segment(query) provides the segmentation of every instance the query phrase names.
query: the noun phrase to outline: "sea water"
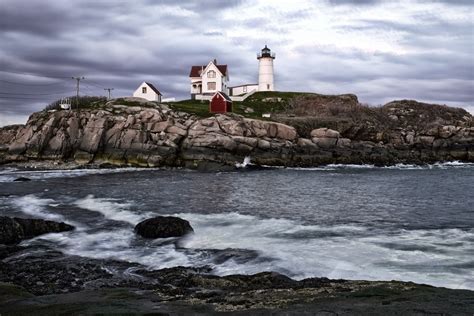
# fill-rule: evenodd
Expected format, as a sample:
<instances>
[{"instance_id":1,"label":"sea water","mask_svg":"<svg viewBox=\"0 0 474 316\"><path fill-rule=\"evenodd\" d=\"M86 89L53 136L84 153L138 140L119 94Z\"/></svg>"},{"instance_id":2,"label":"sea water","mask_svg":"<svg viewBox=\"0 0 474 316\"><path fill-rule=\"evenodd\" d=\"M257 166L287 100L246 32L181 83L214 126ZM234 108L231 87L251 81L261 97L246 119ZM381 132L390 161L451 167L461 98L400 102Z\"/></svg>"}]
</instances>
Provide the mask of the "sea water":
<instances>
[{"instance_id":1,"label":"sea water","mask_svg":"<svg viewBox=\"0 0 474 316\"><path fill-rule=\"evenodd\" d=\"M143 265L150 269L178 266L211 266L215 275L250 274L265 271L276 271L297 279L316 277L374 280L401 280L455 288L474 289L474 164L450 163L425 166L404 165L382 168L372 166L338 165L306 169L276 169L245 171L244 166L235 172L208 173L186 170L135 169L99 169L63 171L29 171L6 168L0 170L0 215L40 218L70 223L76 227L75 231L41 236L22 244L49 247L70 254L93 258L122 260ZM138 222L156 215L174 215L188 220L194 228L194 233L182 239L144 240L134 234L133 228ZM28 182L12 182L20 176L32 179Z\"/></svg>"}]
</instances>

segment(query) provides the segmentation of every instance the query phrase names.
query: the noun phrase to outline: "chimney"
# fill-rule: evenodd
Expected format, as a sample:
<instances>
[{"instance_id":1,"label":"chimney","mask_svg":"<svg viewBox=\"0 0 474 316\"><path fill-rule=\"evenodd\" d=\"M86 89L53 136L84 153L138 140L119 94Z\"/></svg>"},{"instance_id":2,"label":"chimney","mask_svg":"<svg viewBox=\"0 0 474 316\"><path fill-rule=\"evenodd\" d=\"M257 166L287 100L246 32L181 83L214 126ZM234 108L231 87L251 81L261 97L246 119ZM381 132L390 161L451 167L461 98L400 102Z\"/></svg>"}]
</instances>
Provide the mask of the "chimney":
<instances>
[{"instance_id":1,"label":"chimney","mask_svg":"<svg viewBox=\"0 0 474 316\"><path fill-rule=\"evenodd\" d=\"M216 66L217 64L217 60L215 59L214 58L213 62Z\"/></svg>"}]
</instances>

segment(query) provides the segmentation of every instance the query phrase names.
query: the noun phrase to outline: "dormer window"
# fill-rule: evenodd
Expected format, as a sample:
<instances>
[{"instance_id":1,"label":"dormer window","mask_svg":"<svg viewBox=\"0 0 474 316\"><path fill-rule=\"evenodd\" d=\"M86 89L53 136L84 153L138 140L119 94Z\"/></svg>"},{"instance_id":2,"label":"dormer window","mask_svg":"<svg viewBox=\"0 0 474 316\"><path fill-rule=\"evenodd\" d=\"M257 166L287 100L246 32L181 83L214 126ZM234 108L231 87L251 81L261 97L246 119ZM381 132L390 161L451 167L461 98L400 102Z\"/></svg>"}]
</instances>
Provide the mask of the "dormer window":
<instances>
[{"instance_id":1,"label":"dormer window","mask_svg":"<svg viewBox=\"0 0 474 316\"><path fill-rule=\"evenodd\" d=\"M145 94L147 93L147 88L146 87L142 87L142 93Z\"/></svg>"},{"instance_id":2,"label":"dormer window","mask_svg":"<svg viewBox=\"0 0 474 316\"><path fill-rule=\"evenodd\" d=\"M210 78L215 78L216 76L216 72L212 70L211 70L207 72L207 77Z\"/></svg>"}]
</instances>

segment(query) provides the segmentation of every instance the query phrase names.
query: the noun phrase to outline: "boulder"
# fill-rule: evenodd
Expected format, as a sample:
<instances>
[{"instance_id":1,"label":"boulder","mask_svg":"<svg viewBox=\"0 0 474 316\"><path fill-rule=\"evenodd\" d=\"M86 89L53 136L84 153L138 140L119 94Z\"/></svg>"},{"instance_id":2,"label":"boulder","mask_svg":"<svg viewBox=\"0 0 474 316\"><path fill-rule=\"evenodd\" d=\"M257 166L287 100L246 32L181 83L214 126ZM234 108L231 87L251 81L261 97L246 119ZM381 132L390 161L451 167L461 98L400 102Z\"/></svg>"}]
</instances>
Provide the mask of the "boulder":
<instances>
[{"instance_id":1,"label":"boulder","mask_svg":"<svg viewBox=\"0 0 474 316\"><path fill-rule=\"evenodd\" d=\"M338 131L326 128L319 128L311 131L310 135L312 136L310 137L323 138L338 138L340 137L340 133Z\"/></svg>"},{"instance_id":2,"label":"boulder","mask_svg":"<svg viewBox=\"0 0 474 316\"><path fill-rule=\"evenodd\" d=\"M338 140L337 138L321 137L313 137L312 140L315 144L322 148L330 148L336 146L336 144Z\"/></svg>"},{"instance_id":3,"label":"boulder","mask_svg":"<svg viewBox=\"0 0 474 316\"><path fill-rule=\"evenodd\" d=\"M0 244L14 244L19 242L24 239L32 238L47 233L54 233L73 230L73 226L61 222L57 222L39 219L33 219L13 218L2 216L0 218Z\"/></svg>"},{"instance_id":4,"label":"boulder","mask_svg":"<svg viewBox=\"0 0 474 316\"><path fill-rule=\"evenodd\" d=\"M185 235L194 231L189 222L183 219L177 217L167 216L159 216L152 218L148 219L141 222L135 226L135 232L139 235L145 238L153 239L157 238L180 237Z\"/></svg>"},{"instance_id":5,"label":"boulder","mask_svg":"<svg viewBox=\"0 0 474 316\"><path fill-rule=\"evenodd\" d=\"M17 182L24 182L31 181L31 179L26 177L18 177L20 178L16 178L16 179L12 181Z\"/></svg>"}]
</instances>

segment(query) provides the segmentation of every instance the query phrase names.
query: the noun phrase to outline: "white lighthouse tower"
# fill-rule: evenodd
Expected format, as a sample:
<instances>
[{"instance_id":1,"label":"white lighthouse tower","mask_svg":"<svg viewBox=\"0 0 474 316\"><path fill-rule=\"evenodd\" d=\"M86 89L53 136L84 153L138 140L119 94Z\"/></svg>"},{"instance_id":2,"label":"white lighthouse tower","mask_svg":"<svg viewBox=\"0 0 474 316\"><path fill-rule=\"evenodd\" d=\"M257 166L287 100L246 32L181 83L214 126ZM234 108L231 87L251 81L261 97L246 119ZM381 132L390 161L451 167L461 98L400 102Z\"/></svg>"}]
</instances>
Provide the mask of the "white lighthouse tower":
<instances>
[{"instance_id":1,"label":"white lighthouse tower","mask_svg":"<svg viewBox=\"0 0 474 316\"><path fill-rule=\"evenodd\" d=\"M257 58L259 61L259 70L258 87L258 91L274 91L274 84L273 65L273 61L275 58L275 54L270 52L272 51L266 46L260 51L262 52L257 54Z\"/></svg>"}]
</instances>

